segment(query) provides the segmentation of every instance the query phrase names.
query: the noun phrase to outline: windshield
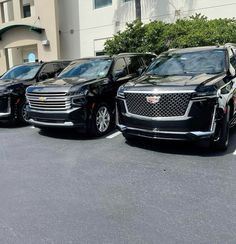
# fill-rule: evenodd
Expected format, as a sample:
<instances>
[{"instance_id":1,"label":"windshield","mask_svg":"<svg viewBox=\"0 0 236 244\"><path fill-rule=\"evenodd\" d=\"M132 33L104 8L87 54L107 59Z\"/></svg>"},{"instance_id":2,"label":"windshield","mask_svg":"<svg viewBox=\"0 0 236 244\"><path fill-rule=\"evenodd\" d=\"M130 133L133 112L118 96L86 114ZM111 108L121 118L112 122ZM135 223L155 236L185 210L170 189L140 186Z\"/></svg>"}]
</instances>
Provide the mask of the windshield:
<instances>
[{"instance_id":1,"label":"windshield","mask_svg":"<svg viewBox=\"0 0 236 244\"><path fill-rule=\"evenodd\" d=\"M2 79L17 79L22 80L29 79L33 79L39 70L41 66L42 65L37 64L35 65L23 65L15 67L14 67L4 74L1 78Z\"/></svg>"},{"instance_id":2,"label":"windshield","mask_svg":"<svg viewBox=\"0 0 236 244\"><path fill-rule=\"evenodd\" d=\"M64 78L79 77L89 79L94 79L106 76L109 70L112 63L112 60L110 59L94 59L90 60L83 60L83 62L75 63L68 66L58 77L59 78Z\"/></svg>"},{"instance_id":3,"label":"windshield","mask_svg":"<svg viewBox=\"0 0 236 244\"><path fill-rule=\"evenodd\" d=\"M191 75L207 73L208 74L216 74L224 71L225 63L225 54L223 50L213 50L211 51L204 51L184 53L176 53L168 54L164 55L159 58L151 65L147 71L147 74L154 75L164 76L177 75L184 75L189 74Z\"/></svg>"}]
</instances>

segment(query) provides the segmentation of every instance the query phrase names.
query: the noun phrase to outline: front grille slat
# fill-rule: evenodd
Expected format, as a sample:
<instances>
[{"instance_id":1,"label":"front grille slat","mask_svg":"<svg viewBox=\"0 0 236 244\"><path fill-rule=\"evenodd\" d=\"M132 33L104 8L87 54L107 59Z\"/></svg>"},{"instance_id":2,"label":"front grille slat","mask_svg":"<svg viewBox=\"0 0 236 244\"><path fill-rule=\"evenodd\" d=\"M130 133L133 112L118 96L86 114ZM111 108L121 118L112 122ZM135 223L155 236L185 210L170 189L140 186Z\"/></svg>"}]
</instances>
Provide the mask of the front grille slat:
<instances>
[{"instance_id":1,"label":"front grille slat","mask_svg":"<svg viewBox=\"0 0 236 244\"><path fill-rule=\"evenodd\" d=\"M136 115L147 117L157 118L158 117L177 117L184 116L188 107L191 97L191 93L165 93L161 94L140 93L126 92L125 95L127 108L129 113ZM159 97L159 101L155 104L151 104L147 102L147 97L153 97L155 96Z\"/></svg>"},{"instance_id":2,"label":"front grille slat","mask_svg":"<svg viewBox=\"0 0 236 244\"><path fill-rule=\"evenodd\" d=\"M43 93L36 92L38 93L30 92L32 93L27 93L27 100L28 98L30 108L35 109L33 110L48 111L60 111L67 110L71 108L71 101L69 96L67 96L67 94L63 92L61 93L52 93L54 92L47 93L43 92Z\"/></svg>"}]
</instances>

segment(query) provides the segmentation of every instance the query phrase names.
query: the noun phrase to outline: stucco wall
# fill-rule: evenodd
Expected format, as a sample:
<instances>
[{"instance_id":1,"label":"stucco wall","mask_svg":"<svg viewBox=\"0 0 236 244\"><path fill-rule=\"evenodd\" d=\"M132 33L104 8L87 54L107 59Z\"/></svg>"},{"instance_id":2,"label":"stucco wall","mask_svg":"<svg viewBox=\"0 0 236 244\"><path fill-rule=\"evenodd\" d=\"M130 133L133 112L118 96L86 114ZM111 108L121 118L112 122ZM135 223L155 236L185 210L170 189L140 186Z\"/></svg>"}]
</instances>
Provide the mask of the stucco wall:
<instances>
[{"instance_id":1,"label":"stucco wall","mask_svg":"<svg viewBox=\"0 0 236 244\"><path fill-rule=\"evenodd\" d=\"M7 31L1 36L2 40L0 42L0 74L6 71L6 62L5 49L25 46L32 45L37 45L38 50L38 56L39 60L47 61L52 60L57 60L60 56L60 47L59 34L57 6L57 0L34 0L34 10L31 17L26 18L22 18L21 13L20 4L20 0L13 0L14 16L14 20L0 25L1 30L2 29L8 26L15 25L25 25L36 26L44 29L44 31L40 34L30 30L30 28L21 27L13 28ZM44 46L42 42L44 40L49 40L50 44L49 46Z\"/></svg>"}]
</instances>

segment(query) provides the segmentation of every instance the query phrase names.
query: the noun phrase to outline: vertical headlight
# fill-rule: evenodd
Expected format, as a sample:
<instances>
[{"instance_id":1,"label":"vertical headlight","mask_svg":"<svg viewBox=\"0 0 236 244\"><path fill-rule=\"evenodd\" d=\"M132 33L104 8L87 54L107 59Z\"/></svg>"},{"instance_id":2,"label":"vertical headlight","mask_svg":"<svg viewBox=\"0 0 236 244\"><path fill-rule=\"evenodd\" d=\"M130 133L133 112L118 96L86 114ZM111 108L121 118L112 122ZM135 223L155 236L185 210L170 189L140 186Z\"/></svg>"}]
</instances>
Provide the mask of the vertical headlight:
<instances>
[{"instance_id":1,"label":"vertical headlight","mask_svg":"<svg viewBox=\"0 0 236 244\"><path fill-rule=\"evenodd\" d=\"M120 86L117 93L117 97L120 98L124 99L125 97L124 91L125 89L123 84L122 86Z\"/></svg>"}]
</instances>

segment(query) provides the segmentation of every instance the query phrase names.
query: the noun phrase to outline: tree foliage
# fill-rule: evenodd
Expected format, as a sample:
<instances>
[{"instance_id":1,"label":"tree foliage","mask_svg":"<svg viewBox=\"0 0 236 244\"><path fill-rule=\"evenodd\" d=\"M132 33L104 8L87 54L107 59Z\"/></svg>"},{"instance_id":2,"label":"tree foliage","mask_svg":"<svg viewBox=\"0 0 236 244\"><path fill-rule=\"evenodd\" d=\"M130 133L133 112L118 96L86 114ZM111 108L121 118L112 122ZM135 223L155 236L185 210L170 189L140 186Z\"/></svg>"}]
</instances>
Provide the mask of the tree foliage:
<instances>
[{"instance_id":1,"label":"tree foliage","mask_svg":"<svg viewBox=\"0 0 236 244\"><path fill-rule=\"evenodd\" d=\"M182 48L198 46L220 45L229 42L236 43L236 19L217 19L209 20L204 16L197 14L187 19L182 19L178 20L174 23L167 23L160 21L154 21L148 24L143 24L141 21L137 20L131 23L127 24L126 30L122 32L118 32L113 38L106 41L105 46L105 51L109 54L117 54L123 52L154 52L158 54L171 48Z\"/></svg>"}]
</instances>

